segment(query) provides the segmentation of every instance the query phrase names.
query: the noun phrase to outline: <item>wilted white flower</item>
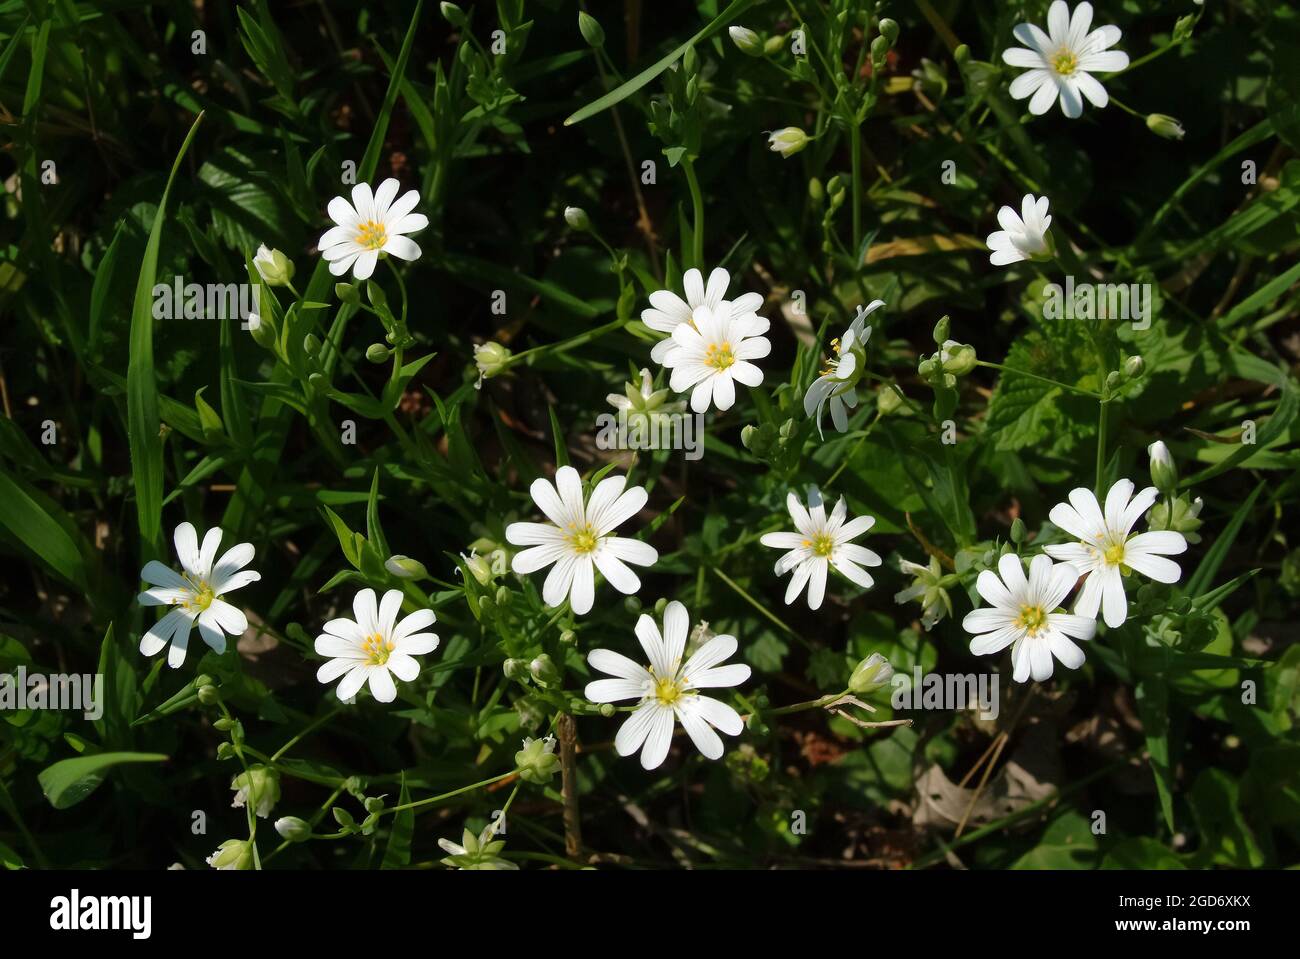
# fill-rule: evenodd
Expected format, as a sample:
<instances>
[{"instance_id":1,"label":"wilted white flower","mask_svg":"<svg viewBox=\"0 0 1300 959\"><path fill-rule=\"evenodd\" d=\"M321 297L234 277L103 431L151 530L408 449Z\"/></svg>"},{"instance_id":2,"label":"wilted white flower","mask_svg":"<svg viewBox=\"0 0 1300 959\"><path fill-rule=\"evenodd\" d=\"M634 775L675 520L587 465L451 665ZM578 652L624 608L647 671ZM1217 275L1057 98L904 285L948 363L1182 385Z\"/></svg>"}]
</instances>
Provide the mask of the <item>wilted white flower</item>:
<instances>
[{"instance_id":1,"label":"wilted white flower","mask_svg":"<svg viewBox=\"0 0 1300 959\"><path fill-rule=\"evenodd\" d=\"M575 468L566 465L557 470L554 485L540 477L529 487L533 499L550 523L518 522L506 527L506 540L514 545L531 547L514 555L511 566L514 572L525 575L553 565L542 588L545 604L554 608L569 599L575 614L588 614L594 603L594 572L597 568L616 590L631 596L640 588L640 579L626 564L649 566L657 562L658 552L649 544L616 535L613 531L639 511L649 499L646 490L640 486L625 490L626 476L608 476L585 498L581 477Z\"/></svg>"},{"instance_id":2,"label":"wilted white flower","mask_svg":"<svg viewBox=\"0 0 1300 959\"><path fill-rule=\"evenodd\" d=\"M615 750L623 757L641 750L641 764L647 771L658 767L666 757L671 744L675 721L680 721L696 747L710 760L720 758L724 747L714 728L734 737L743 730L743 722L732 706L699 693L700 689L735 687L751 677L750 666L743 664L720 665L737 651L737 641L732 635L715 635L683 662L690 627L689 616L683 604L674 600L665 607L662 633L651 616L641 614L634 630L649 661L647 668L612 650L596 649L587 656L592 668L615 678L589 682L584 694L590 702L609 703L635 699L641 701L616 733Z\"/></svg>"},{"instance_id":3,"label":"wilted white flower","mask_svg":"<svg viewBox=\"0 0 1300 959\"><path fill-rule=\"evenodd\" d=\"M416 680L421 667L413 657L433 652L439 646L439 636L425 630L437 620L431 609L421 609L398 621L403 595L400 590L388 590L377 605L375 590L365 587L354 596L353 607L355 619L339 618L328 621L314 643L315 652L329 660L318 669L317 681L326 684L343 677L336 688L336 696L342 701L350 700L367 682L374 698L380 702L392 702L396 697L394 678L406 682Z\"/></svg>"},{"instance_id":4,"label":"wilted white flower","mask_svg":"<svg viewBox=\"0 0 1300 959\"><path fill-rule=\"evenodd\" d=\"M1134 484L1125 478L1113 485L1107 493L1104 514L1092 490L1077 487L1068 494L1069 503L1056 504L1049 513L1050 522L1081 540L1076 543L1045 546L1046 552L1054 558L1068 562L1088 577L1075 604L1075 613L1095 619L1100 606L1105 623L1112 629L1125 623L1128 613L1124 579L1133 570L1160 583L1176 583L1181 575L1180 566L1165 556L1181 554L1187 549L1187 541L1181 533L1171 530L1151 531L1134 535L1130 532L1139 519L1151 508L1157 497L1157 490L1153 485L1133 496Z\"/></svg>"},{"instance_id":5,"label":"wilted white flower","mask_svg":"<svg viewBox=\"0 0 1300 959\"><path fill-rule=\"evenodd\" d=\"M975 635L970 648L973 655L989 655L1012 646L1013 679L1018 682L1047 680L1053 675L1053 656L1068 668L1075 669L1084 664L1084 652L1070 639L1091 640L1096 628L1095 618L1057 611L1079 578L1079 571L1069 563L1054 564L1048 556L1034 556L1027 579L1019 556L1009 552L1000 558L998 568L1001 578L991 570L983 570L976 581L979 594L991 607L973 610L963 620L963 628Z\"/></svg>"},{"instance_id":6,"label":"wilted white flower","mask_svg":"<svg viewBox=\"0 0 1300 959\"><path fill-rule=\"evenodd\" d=\"M381 254L389 254L404 260L413 261L421 255L420 247L406 235L427 228L428 220L424 214L412 212L419 200L419 193L413 189L395 200L400 184L395 178L387 178L373 193L369 184L359 183L353 187L350 204L344 197L336 197L328 204L328 213L336 225L321 236L318 246L333 275L341 276L351 268L355 279L364 280L372 275Z\"/></svg>"},{"instance_id":7,"label":"wilted white flower","mask_svg":"<svg viewBox=\"0 0 1300 959\"><path fill-rule=\"evenodd\" d=\"M223 842L214 853L205 860L208 865L217 870L250 870L254 868L252 845L248 840L242 840L231 839Z\"/></svg>"},{"instance_id":8,"label":"wilted white flower","mask_svg":"<svg viewBox=\"0 0 1300 959\"><path fill-rule=\"evenodd\" d=\"M254 804L254 813L261 818L267 818L280 797L279 773L275 769L259 764L251 765L246 771L233 777L231 787L236 793L231 807L242 808L251 800Z\"/></svg>"},{"instance_id":9,"label":"wilted white flower","mask_svg":"<svg viewBox=\"0 0 1300 959\"><path fill-rule=\"evenodd\" d=\"M927 632L946 615L951 616L953 612L952 605L947 589L948 585L956 585L958 581L952 574L945 575L938 558L932 556L927 567L901 558L899 562L901 571L906 575L913 577L913 585L895 594L894 601L900 605L917 599L922 605L922 625Z\"/></svg>"},{"instance_id":10,"label":"wilted white flower","mask_svg":"<svg viewBox=\"0 0 1300 959\"><path fill-rule=\"evenodd\" d=\"M991 252L990 263L999 266L1030 259L1045 259L1051 256L1051 247L1047 234L1051 221L1051 216L1047 214L1050 200L1045 196L1036 199L1032 194L1026 194L1022 200L1021 214L1018 216L1013 208L1005 205L1000 208L997 217L1002 230L991 233L987 238L987 245Z\"/></svg>"},{"instance_id":11,"label":"wilted white flower","mask_svg":"<svg viewBox=\"0 0 1300 959\"><path fill-rule=\"evenodd\" d=\"M1047 34L1034 24L1022 23L1014 28L1014 36L1026 46L1009 48L1003 52L1003 60L1010 65L1029 69L1010 83L1009 91L1014 99L1030 98L1029 111L1036 115L1045 114L1058 99L1063 113L1069 118L1077 118L1083 113L1083 97L1099 108L1107 106L1108 96L1102 84L1091 75L1095 72L1116 72L1128 66L1129 58L1126 53L1107 49L1119 41L1122 32L1117 26L1109 25L1091 31L1093 7L1089 2L1079 3L1072 16L1066 0L1055 0L1048 12Z\"/></svg>"},{"instance_id":12,"label":"wilted white flower","mask_svg":"<svg viewBox=\"0 0 1300 959\"><path fill-rule=\"evenodd\" d=\"M812 139L800 128L791 126L768 132L768 143L770 151L779 153L783 158L787 158L803 150Z\"/></svg>"},{"instance_id":13,"label":"wilted white flower","mask_svg":"<svg viewBox=\"0 0 1300 959\"><path fill-rule=\"evenodd\" d=\"M261 579L258 572L242 569L254 558L255 550L250 542L231 547L217 562L216 555L223 534L219 526L207 531L200 549L195 526L185 521L175 529L174 544L185 573L179 574L154 559L142 569L141 578L152 587L139 594L138 601L143 606L169 605L175 607L153 625L141 640L140 651L146 656L156 655L169 645L168 665L178 668L185 660L191 628L197 623L201 637L218 655L226 650L226 633L238 637L248 629L248 621L243 611L221 598L226 594Z\"/></svg>"},{"instance_id":14,"label":"wilted white flower","mask_svg":"<svg viewBox=\"0 0 1300 959\"><path fill-rule=\"evenodd\" d=\"M502 858L498 854L505 848L505 840L495 840L495 821L487 827L480 836L476 836L466 828L463 832L462 843L458 844L446 839L439 839L438 844L449 856L440 861L449 867L465 870L482 870L486 871L515 870L519 868L516 864Z\"/></svg>"},{"instance_id":15,"label":"wilted white flower","mask_svg":"<svg viewBox=\"0 0 1300 959\"><path fill-rule=\"evenodd\" d=\"M843 497L839 498L830 517L826 515L820 492L814 490L810 493L808 510L793 491L787 495L787 508L798 532L776 532L763 535L760 540L763 545L788 550L776 563L775 572L778 577L794 571L784 598L788 606L806 587L809 609L817 610L823 601L829 568L833 567L859 586L869 589L875 581L863 566L877 567L883 563L878 553L850 542L869 530L875 523L874 517L865 516L846 521L846 505Z\"/></svg>"}]
</instances>

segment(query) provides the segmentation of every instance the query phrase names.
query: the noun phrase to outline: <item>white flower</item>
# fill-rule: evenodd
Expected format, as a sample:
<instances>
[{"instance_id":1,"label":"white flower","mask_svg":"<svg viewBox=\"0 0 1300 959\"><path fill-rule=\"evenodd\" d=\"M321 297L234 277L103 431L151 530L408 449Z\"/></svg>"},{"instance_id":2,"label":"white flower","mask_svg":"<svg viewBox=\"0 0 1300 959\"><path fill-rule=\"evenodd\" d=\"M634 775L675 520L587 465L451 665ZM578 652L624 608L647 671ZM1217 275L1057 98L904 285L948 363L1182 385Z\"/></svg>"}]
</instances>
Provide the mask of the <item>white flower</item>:
<instances>
[{"instance_id":1,"label":"white flower","mask_svg":"<svg viewBox=\"0 0 1300 959\"><path fill-rule=\"evenodd\" d=\"M641 750L641 764L647 771L660 766L670 749L675 720L680 721L696 747L709 759L719 759L724 747L714 728L734 737L742 732L743 722L732 706L699 693L699 689L734 687L749 679L752 669L746 664L719 665L736 652L738 642L730 634L712 637L683 663L690 625L687 609L675 600L665 607L662 633L650 615L641 614L634 630L650 663L647 668L612 650L594 649L587 657L592 668L616 678L595 680L587 685L584 695L592 702L609 703L637 699L641 701L617 732L614 747L621 757Z\"/></svg>"},{"instance_id":2,"label":"white flower","mask_svg":"<svg viewBox=\"0 0 1300 959\"><path fill-rule=\"evenodd\" d=\"M652 330L671 334L677 326L683 323L694 325L694 312L704 306L714 313L729 313L733 318L748 321L747 336L759 336L770 328L767 320L757 316L757 310L763 306L763 297L757 293L745 293L731 301L724 300L730 278L726 269L716 268L710 273L706 288L700 270L692 268L683 274L684 301L673 292L666 290L655 291L648 296L652 307L641 312L641 319ZM670 337L656 344L651 353L651 360L662 365L666 354L679 348L677 343Z\"/></svg>"},{"instance_id":3,"label":"white flower","mask_svg":"<svg viewBox=\"0 0 1300 959\"><path fill-rule=\"evenodd\" d=\"M668 389L655 390L653 386L653 377L648 369L642 368L639 373L640 385L630 382L625 385L624 394L608 393L606 400L619 411L628 414L641 414L652 416L659 414L673 414L683 412L687 405L683 402L667 402L672 392Z\"/></svg>"},{"instance_id":4,"label":"white flower","mask_svg":"<svg viewBox=\"0 0 1300 959\"><path fill-rule=\"evenodd\" d=\"M638 576L626 565L650 566L658 560L657 550L648 544L615 535L612 531L642 509L649 497L642 486L625 490L626 476L611 476L600 481L584 503L583 483L576 469L567 465L556 471L555 486L541 477L529 487L533 499L550 523L518 522L506 527L506 540L515 545L532 547L515 554L510 567L521 576L554 564L543 585L543 599L548 606L557 607L568 597L575 614L589 613L594 603L594 569L598 569L614 588L627 595L634 594L641 586Z\"/></svg>"},{"instance_id":5,"label":"white flower","mask_svg":"<svg viewBox=\"0 0 1300 959\"><path fill-rule=\"evenodd\" d=\"M1106 496L1104 514L1091 490L1077 487L1068 494L1069 502L1056 505L1049 513L1050 522L1081 540L1076 543L1045 546L1047 554L1076 566L1080 574L1089 574L1075 604L1076 614L1095 619L1100 606L1106 624L1113 628L1122 625L1128 617L1124 578L1133 570L1161 583L1176 583L1182 574L1179 565L1164 556L1184 553L1188 544L1181 533L1168 530L1131 535L1131 530L1157 499L1157 490L1153 485L1133 496L1134 484L1125 478L1112 486Z\"/></svg>"},{"instance_id":6,"label":"white flower","mask_svg":"<svg viewBox=\"0 0 1300 959\"><path fill-rule=\"evenodd\" d=\"M1021 215L1017 215L1012 207L1004 205L998 211L997 218L1003 229L992 233L988 236L986 242L991 252L990 262L997 267L1023 260L1048 258L1051 254L1051 247L1046 235L1051 223L1051 216L1047 214L1049 199L1045 196L1036 199L1032 194L1026 194L1022 200Z\"/></svg>"},{"instance_id":7,"label":"white flower","mask_svg":"<svg viewBox=\"0 0 1300 959\"><path fill-rule=\"evenodd\" d=\"M842 338L831 340L835 357L828 359L827 364L805 394L804 401L805 414L811 417L815 413L819 435L822 435L822 419L825 407L829 404L834 426L840 433L848 430L848 410L857 407L856 385L865 371L865 349L873 328L864 325L866 317L885 303L881 300L874 300L864 309L859 309L851 325Z\"/></svg>"},{"instance_id":8,"label":"white flower","mask_svg":"<svg viewBox=\"0 0 1300 959\"><path fill-rule=\"evenodd\" d=\"M358 183L353 187L351 204L344 197L336 197L328 204L328 213L337 225L321 235L318 246L333 275L342 276L351 266L355 279L368 279L373 273L380 254L387 253L404 260L416 260L421 254L420 247L405 235L428 227L428 218L423 214L411 212L419 200L418 192L413 189L394 201L400 185L396 179L388 178L373 193L368 183Z\"/></svg>"},{"instance_id":9,"label":"white flower","mask_svg":"<svg viewBox=\"0 0 1300 959\"><path fill-rule=\"evenodd\" d=\"M366 587L355 595L353 605L355 619L339 618L327 622L314 644L316 653L329 659L317 671L317 681L327 684L343 676L335 692L341 701L348 701L368 682L371 693L377 701L386 703L395 700L396 690L393 677L405 682L416 680L421 667L413 657L433 652L439 646L439 637L426 629L436 621L435 612L423 608L397 622L404 594L398 590L388 590L377 606L375 590Z\"/></svg>"},{"instance_id":10,"label":"white flower","mask_svg":"<svg viewBox=\"0 0 1300 959\"><path fill-rule=\"evenodd\" d=\"M735 401L735 382L754 388L762 383L764 373L750 361L768 356L771 342L754 331L768 329L768 321L754 316L737 317L722 304L716 311L704 306L693 310L693 323L680 323L673 329L672 340L675 348L665 351L662 360L664 367L672 370L669 386L677 393L691 391L690 406L695 413L705 413L713 404L720 411L729 410Z\"/></svg>"},{"instance_id":11,"label":"white flower","mask_svg":"<svg viewBox=\"0 0 1300 959\"><path fill-rule=\"evenodd\" d=\"M983 570L976 581L979 595L992 606L974 610L963 619L963 628L974 635L970 648L973 655L994 654L1011 645L1013 679L1017 682L1048 680L1053 674L1053 656L1068 668L1076 669L1084 663L1084 652L1070 639L1091 640L1096 630L1095 618L1057 611L1079 578L1079 571L1070 563L1054 564L1049 557L1040 555L1033 557L1027 579L1019 556L1007 553L1000 558L998 565L1001 578L991 570Z\"/></svg>"},{"instance_id":12,"label":"white flower","mask_svg":"<svg viewBox=\"0 0 1300 959\"><path fill-rule=\"evenodd\" d=\"M138 601L143 606L175 606L142 637L139 651L146 656L156 655L170 644L168 664L177 669L185 660L191 628L197 623L201 637L218 655L226 650L226 633L238 637L248 629L248 620L241 610L222 599L225 594L261 579L258 572L242 569L254 558L255 550L251 543L236 544L214 563L222 535L220 527L207 531L200 548L194 525L184 521L174 532L174 544L185 573L181 574L153 559L142 569L141 578L152 587L139 594Z\"/></svg>"},{"instance_id":13,"label":"white flower","mask_svg":"<svg viewBox=\"0 0 1300 959\"><path fill-rule=\"evenodd\" d=\"M793 490L787 497L787 507L798 532L777 532L765 534L760 540L763 545L788 550L775 564L777 577L794 570L785 595L785 604L790 605L806 585L809 608L815 610L822 606L829 567L833 567L859 586L869 589L875 581L862 566L880 566L883 560L874 551L850 542L870 529L876 521L873 517L865 516L846 521L845 498L840 497L828 519L820 492L812 490L807 510Z\"/></svg>"},{"instance_id":14,"label":"white flower","mask_svg":"<svg viewBox=\"0 0 1300 959\"><path fill-rule=\"evenodd\" d=\"M1092 76L1093 72L1115 72L1127 67L1130 59L1126 53L1107 49L1119 41L1122 32L1117 26L1109 25L1090 31L1093 13L1091 3L1083 2L1076 7L1072 17L1066 0L1056 0L1049 9L1047 34L1033 24L1023 23L1015 27L1013 34L1026 47L1014 47L1003 51L1003 59L1008 65L1029 69L1010 84L1009 91L1014 99L1030 98L1029 109L1032 114L1041 115L1047 112L1058 97L1063 113L1071 119L1082 115L1084 96L1099 109L1108 105L1108 96L1102 84Z\"/></svg>"}]
</instances>

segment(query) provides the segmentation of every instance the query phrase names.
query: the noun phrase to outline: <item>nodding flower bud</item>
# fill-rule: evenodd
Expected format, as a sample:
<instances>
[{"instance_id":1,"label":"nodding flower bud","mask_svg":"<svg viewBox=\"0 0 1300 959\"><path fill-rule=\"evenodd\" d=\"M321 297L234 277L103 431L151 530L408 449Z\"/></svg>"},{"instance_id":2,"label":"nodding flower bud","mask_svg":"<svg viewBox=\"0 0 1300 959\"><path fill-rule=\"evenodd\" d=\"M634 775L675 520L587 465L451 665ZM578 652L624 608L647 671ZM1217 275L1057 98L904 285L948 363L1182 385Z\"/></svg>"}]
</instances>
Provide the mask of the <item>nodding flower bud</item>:
<instances>
[{"instance_id":1,"label":"nodding flower bud","mask_svg":"<svg viewBox=\"0 0 1300 959\"><path fill-rule=\"evenodd\" d=\"M214 853L205 860L212 868L220 870L250 870L254 868L252 845L248 840L229 839L222 843Z\"/></svg>"},{"instance_id":2,"label":"nodding flower bud","mask_svg":"<svg viewBox=\"0 0 1300 959\"><path fill-rule=\"evenodd\" d=\"M1172 495L1176 492L1178 483L1178 473L1169 449L1163 441L1157 441L1148 446L1150 473L1153 484L1165 495Z\"/></svg>"},{"instance_id":3,"label":"nodding flower bud","mask_svg":"<svg viewBox=\"0 0 1300 959\"><path fill-rule=\"evenodd\" d=\"M792 126L769 132L769 149L780 154L783 158L787 158L799 152L805 148L812 139L800 128Z\"/></svg>"},{"instance_id":4,"label":"nodding flower bud","mask_svg":"<svg viewBox=\"0 0 1300 959\"><path fill-rule=\"evenodd\" d=\"M345 282L336 283L334 288L336 296L344 303L353 304L358 304L360 301L360 295L357 287L353 284Z\"/></svg>"},{"instance_id":5,"label":"nodding flower bud","mask_svg":"<svg viewBox=\"0 0 1300 959\"><path fill-rule=\"evenodd\" d=\"M870 47L873 65L883 65L892 44L888 38L882 35L875 38Z\"/></svg>"},{"instance_id":6,"label":"nodding flower bud","mask_svg":"<svg viewBox=\"0 0 1300 959\"><path fill-rule=\"evenodd\" d=\"M264 282L271 286L280 286L287 285L292 279L295 268L293 263L285 254L278 250L268 248L264 245L260 245L253 260L254 265Z\"/></svg>"},{"instance_id":7,"label":"nodding flower bud","mask_svg":"<svg viewBox=\"0 0 1300 959\"><path fill-rule=\"evenodd\" d=\"M531 661L528 666L529 672L534 680L540 685L549 686L558 684L562 680L562 675L549 655L544 653Z\"/></svg>"},{"instance_id":8,"label":"nodding flower bud","mask_svg":"<svg viewBox=\"0 0 1300 959\"><path fill-rule=\"evenodd\" d=\"M381 364L387 362L392 354L392 350L382 343L377 342L369 345L366 350L365 355L368 361L375 364Z\"/></svg>"},{"instance_id":9,"label":"nodding flower bud","mask_svg":"<svg viewBox=\"0 0 1300 959\"><path fill-rule=\"evenodd\" d=\"M391 574L402 579L420 579L427 576L427 569L421 562L401 554L395 554L385 561L385 569Z\"/></svg>"},{"instance_id":10,"label":"nodding flower bud","mask_svg":"<svg viewBox=\"0 0 1300 959\"><path fill-rule=\"evenodd\" d=\"M737 48L743 53L752 57L760 57L764 55L764 43L755 31L741 26L731 26L728 31L730 37Z\"/></svg>"},{"instance_id":11,"label":"nodding flower bud","mask_svg":"<svg viewBox=\"0 0 1300 959\"><path fill-rule=\"evenodd\" d=\"M1182 140L1185 134L1182 124L1176 118L1163 114L1153 113L1147 116L1146 121L1149 130L1165 139Z\"/></svg>"},{"instance_id":12,"label":"nodding flower bud","mask_svg":"<svg viewBox=\"0 0 1300 959\"><path fill-rule=\"evenodd\" d=\"M596 19L584 11L579 11L578 20L580 33L591 48L599 48L603 46L605 39L604 30Z\"/></svg>"},{"instance_id":13,"label":"nodding flower bud","mask_svg":"<svg viewBox=\"0 0 1300 959\"><path fill-rule=\"evenodd\" d=\"M899 26L895 20L888 18L882 18L879 23L880 35L886 39L891 47L896 43L899 33Z\"/></svg>"},{"instance_id":14,"label":"nodding flower bud","mask_svg":"<svg viewBox=\"0 0 1300 959\"><path fill-rule=\"evenodd\" d=\"M977 364L977 355L973 346L950 340L944 343L939 354L942 367L944 372L957 376L965 375L975 368Z\"/></svg>"},{"instance_id":15,"label":"nodding flower bud","mask_svg":"<svg viewBox=\"0 0 1300 959\"><path fill-rule=\"evenodd\" d=\"M579 231L585 232L591 230L591 222L586 212L582 208L573 206L567 206L564 211L564 218L567 224L572 228Z\"/></svg>"},{"instance_id":16,"label":"nodding flower bud","mask_svg":"<svg viewBox=\"0 0 1300 959\"><path fill-rule=\"evenodd\" d=\"M941 345L949 340L950 322L950 316L944 315L936 324L933 330L932 336L936 345Z\"/></svg>"},{"instance_id":17,"label":"nodding flower bud","mask_svg":"<svg viewBox=\"0 0 1300 959\"><path fill-rule=\"evenodd\" d=\"M504 675L509 679L520 682L525 682L529 676L529 669L528 664L525 660L512 658L504 661L503 666Z\"/></svg>"},{"instance_id":18,"label":"nodding flower bud","mask_svg":"<svg viewBox=\"0 0 1300 959\"><path fill-rule=\"evenodd\" d=\"M468 21L464 12L458 5L447 0L443 0L440 4L440 10L444 18L454 26L462 28L466 26Z\"/></svg>"},{"instance_id":19,"label":"nodding flower bud","mask_svg":"<svg viewBox=\"0 0 1300 959\"><path fill-rule=\"evenodd\" d=\"M232 778L231 787L236 793L231 808L242 808L250 802L256 815L261 818L267 818L280 796L279 774L275 769L256 763L243 772Z\"/></svg>"},{"instance_id":20,"label":"nodding flower bud","mask_svg":"<svg viewBox=\"0 0 1300 959\"><path fill-rule=\"evenodd\" d=\"M273 826L283 840L296 843L306 841L311 836L311 827L307 822L297 817L290 816L277 819Z\"/></svg>"},{"instance_id":21,"label":"nodding flower bud","mask_svg":"<svg viewBox=\"0 0 1300 959\"><path fill-rule=\"evenodd\" d=\"M480 382L498 375L506 370L512 355L510 350L503 345L494 341L474 346L474 361L480 373Z\"/></svg>"},{"instance_id":22,"label":"nodding flower bud","mask_svg":"<svg viewBox=\"0 0 1300 959\"><path fill-rule=\"evenodd\" d=\"M1134 355L1127 358L1124 364L1123 369L1124 374L1129 378L1135 379L1141 377L1145 369L1145 363L1141 356Z\"/></svg>"},{"instance_id":23,"label":"nodding flower bud","mask_svg":"<svg viewBox=\"0 0 1300 959\"><path fill-rule=\"evenodd\" d=\"M892 678L894 669L881 653L874 653L866 659L859 663L853 672L849 681L849 689L855 693L864 693L873 691L888 685Z\"/></svg>"},{"instance_id":24,"label":"nodding flower bud","mask_svg":"<svg viewBox=\"0 0 1300 959\"><path fill-rule=\"evenodd\" d=\"M1024 542L1026 534L1026 527L1023 521L1020 517L1016 517L1011 524L1010 533L1010 538L1012 542L1018 545Z\"/></svg>"}]
</instances>

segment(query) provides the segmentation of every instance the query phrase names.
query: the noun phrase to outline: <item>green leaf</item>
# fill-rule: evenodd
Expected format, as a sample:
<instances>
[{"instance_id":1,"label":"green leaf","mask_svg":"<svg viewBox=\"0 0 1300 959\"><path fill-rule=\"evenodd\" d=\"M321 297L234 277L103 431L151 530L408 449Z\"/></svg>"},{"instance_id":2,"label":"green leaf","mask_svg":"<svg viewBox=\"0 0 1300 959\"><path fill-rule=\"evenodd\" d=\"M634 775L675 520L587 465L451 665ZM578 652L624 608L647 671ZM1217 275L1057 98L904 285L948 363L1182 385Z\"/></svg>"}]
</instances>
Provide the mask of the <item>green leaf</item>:
<instances>
[{"instance_id":1,"label":"green leaf","mask_svg":"<svg viewBox=\"0 0 1300 959\"><path fill-rule=\"evenodd\" d=\"M83 556L75 539L67 532L72 525L71 519L64 517L62 524L48 511L57 508L50 504L48 509L37 498L35 491L28 492L23 483L0 466L0 523L41 562L67 581L84 589L88 586Z\"/></svg>"},{"instance_id":2,"label":"green leaf","mask_svg":"<svg viewBox=\"0 0 1300 959\"><path fill-rule=\"evenodd\" d=\"M39 773L38 780L46 798L55 809L65 809L80 803L98 788L114 766L129 763L162 762L170 758L165 755L154 753L122 752L112 752L77 757L56 762Z\"/></svg>"},{"instance_id":3,"label":"green leaf","mask_svg":"<svg viewBox=\"0 0 1300 959\"><path fill-rule=\"evenodd\" d=\"M1266 484L1261 482L1238 508L1229 522L1206 553L1194 573L1187 582L1187 596L1198 597L1207 588L1218 572L1242 526Z\"/></svg>"},{"instance_id":4,"label":"green leaf","mask_svg":"<svg viewBox=\"0 0 1300 959\"><path fill-rule=\"evenodd\" d=\"M1175 830L1172 798L1173 788L1173 775L1170 763L1168 728L1168 688L1163 676L1146 677L1138 683L1135 691L1138 711L1142 724L1151 767L1154 775L1162 814L1171 835Z\"/></svg>"},{"instance_id":5,"label":"green leaf","mask_svg":"<svg viewBox=\"0 0 1300 959\"><path fill-rule=\"evenodd\" d=\"M191 127L176 157L154 218L142 260L135 293L130 329L127 380L129 446L135 490L137 521L145 552L150 557L161 553L161 522L163 478L162 438L159 433L161 421L153 351L153 289L156 278L162 229L172 184L203 117L201 112Z\"/></svg>"}]
</instances>

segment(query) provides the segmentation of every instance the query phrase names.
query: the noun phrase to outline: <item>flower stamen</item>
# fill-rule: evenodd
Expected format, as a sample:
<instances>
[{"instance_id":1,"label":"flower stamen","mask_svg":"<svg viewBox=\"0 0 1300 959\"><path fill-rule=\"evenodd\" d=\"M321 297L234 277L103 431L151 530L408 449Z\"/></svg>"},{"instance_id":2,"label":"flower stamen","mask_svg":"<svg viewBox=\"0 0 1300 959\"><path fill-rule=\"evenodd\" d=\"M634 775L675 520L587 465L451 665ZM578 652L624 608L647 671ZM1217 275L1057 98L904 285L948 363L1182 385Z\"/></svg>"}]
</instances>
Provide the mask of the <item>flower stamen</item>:
<instances>
[{"instance_id":1,"label":"flower stamen","mask_svg":"<svg viewBox=\"0 0 1300 959\"><path fill-rule=\"evenodd\" d=\"M385 224L374 221L365 221L358 226L355 242L366 249L377 250L382 248L388 240Z\"/></svg>"}]
</instances>

